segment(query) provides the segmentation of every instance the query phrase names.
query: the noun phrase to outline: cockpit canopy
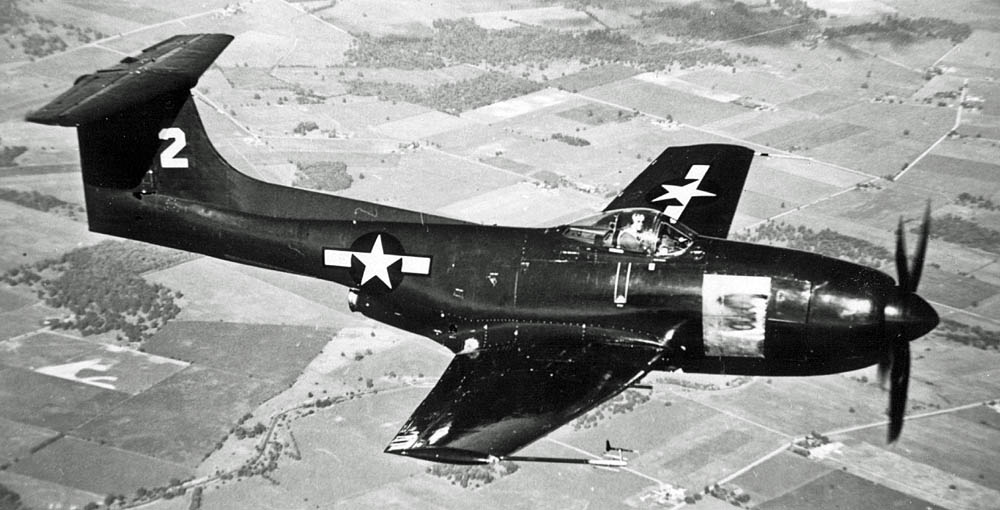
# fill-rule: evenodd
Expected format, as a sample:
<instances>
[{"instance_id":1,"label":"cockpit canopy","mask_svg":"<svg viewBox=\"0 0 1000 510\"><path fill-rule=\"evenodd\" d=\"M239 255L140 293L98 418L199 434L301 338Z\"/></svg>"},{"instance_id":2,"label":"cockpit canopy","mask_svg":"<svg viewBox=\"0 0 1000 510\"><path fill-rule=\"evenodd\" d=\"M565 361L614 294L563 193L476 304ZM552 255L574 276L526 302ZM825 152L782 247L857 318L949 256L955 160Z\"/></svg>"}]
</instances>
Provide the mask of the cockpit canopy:
<instances>
[{"instance_id":1,"label":"cockpit canopy","mask_svg":"<svg viewBox=\"0 0 1000 510\"><path fill-rule=\"evenodd\" d=\"M614 252L626 252L659 257L669 257L681 254L691 245L696 234L659 211L648 208L630 208L603 212L565 226L562 231L564 236L582 243L604 248Z\"/></svg>"}]
</instances>

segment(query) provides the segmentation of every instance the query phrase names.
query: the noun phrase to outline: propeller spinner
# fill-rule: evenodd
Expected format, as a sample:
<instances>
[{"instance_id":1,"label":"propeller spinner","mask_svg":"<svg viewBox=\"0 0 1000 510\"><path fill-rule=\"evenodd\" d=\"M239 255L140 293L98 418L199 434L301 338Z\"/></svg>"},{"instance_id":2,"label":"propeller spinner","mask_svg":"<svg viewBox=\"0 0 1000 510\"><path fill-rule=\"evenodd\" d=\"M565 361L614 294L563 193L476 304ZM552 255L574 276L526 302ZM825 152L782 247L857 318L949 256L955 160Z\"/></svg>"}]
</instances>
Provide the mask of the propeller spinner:
<instances>
[{"instance_id":1,"label":"propeller spinner","mask_svg":"<svg viewBox=\"0 0 1000 510\"><path fill-rule=\"evenodd\" d=\"M896 441L901 433L906 405L910 367L910 351L909 342L928 333L938 325L939 318L935 310L922 298L916 294L925 258L930 225L930 205L928 202L920 230L916 252L911 266L907 260L903 222L901 217L896 234L896 259L898 282L895 295L890 297L885 307L885 318L887 341L884 353L878 364L879 381L884 386L887 376L890 382L889 425L887 439L889 443Z\"/></svg>"}]
</instances>

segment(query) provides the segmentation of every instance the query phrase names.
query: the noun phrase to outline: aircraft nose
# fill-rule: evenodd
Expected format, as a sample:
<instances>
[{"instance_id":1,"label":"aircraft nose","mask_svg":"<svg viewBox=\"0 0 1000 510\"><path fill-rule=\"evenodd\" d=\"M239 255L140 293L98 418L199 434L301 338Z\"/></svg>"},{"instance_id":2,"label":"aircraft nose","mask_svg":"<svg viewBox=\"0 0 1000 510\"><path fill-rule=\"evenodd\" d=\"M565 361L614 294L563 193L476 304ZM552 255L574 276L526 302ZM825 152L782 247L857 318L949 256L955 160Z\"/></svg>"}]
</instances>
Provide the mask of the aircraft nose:
<instances>
[{"instance_id":1,"label":"aircraft nose","mask_svg":"<svg viewBox=\"0 0 1000 510\"><path fill-rule=\"evenodd\" d=\"M939 323L939 317L935 309L925 300L915 293L910 293L903 296L896 296L888 301L885 307L885 316L886 324L909 341L919 338L933 330Z\"/></svg>"}]
</instances>

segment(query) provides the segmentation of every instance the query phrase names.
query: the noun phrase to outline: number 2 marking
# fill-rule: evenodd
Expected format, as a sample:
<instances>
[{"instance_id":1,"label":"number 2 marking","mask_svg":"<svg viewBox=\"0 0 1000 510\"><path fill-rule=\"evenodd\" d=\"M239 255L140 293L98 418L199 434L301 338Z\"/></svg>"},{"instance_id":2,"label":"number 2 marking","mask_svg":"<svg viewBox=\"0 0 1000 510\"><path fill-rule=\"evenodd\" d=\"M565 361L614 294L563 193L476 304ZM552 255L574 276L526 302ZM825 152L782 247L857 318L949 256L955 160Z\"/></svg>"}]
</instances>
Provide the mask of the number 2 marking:
<instances>
[{"instance_id":1,"label":"number 2 marking","mask_svg":"<svg viewBox=\"0 0 1000 510\"><path fill-rule=\"evenodd\" d=\"M175 127L161 129L157 136L161 140L173 140L160 154L160 164L162 168L188 168L188 158L177 157L177 155L186 145L186 135L182 129Z\"/></svg>"}]
</instances>

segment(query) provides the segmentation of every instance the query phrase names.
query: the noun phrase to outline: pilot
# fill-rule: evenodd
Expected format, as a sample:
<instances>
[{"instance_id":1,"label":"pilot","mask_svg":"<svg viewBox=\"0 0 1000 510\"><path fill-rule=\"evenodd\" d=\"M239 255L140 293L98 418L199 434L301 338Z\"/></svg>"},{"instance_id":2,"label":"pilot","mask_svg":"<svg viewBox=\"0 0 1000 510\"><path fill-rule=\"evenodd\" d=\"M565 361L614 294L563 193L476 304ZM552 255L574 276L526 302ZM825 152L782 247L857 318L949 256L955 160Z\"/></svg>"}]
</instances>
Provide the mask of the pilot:
<instances>
[{"instance_id":1,"label":"pilot","mask_svg":"<svg viewBox=\"0 0 1000 510\"><path fill-rule=\"evenodd\" d=\"M641 213L634 213L632 216L632 223L620 232L618 239L618 246L622 249L635 252L644 251L650 248L647 229L644 227L645 219L645 215Z\"/></svg>"},{"instance_id":2,"label":"pilot","mask_svg":"<svg viewBox=\"0 0 1000 510\"><path fill-rule=\"evenodd\" d=\"M656 252L656 256L670 256L675 255L685 250L691 242L688 238L682 236L674 237L670 233L666 233L661 236L659 244Z\"/></svg>"}]
</instances>

